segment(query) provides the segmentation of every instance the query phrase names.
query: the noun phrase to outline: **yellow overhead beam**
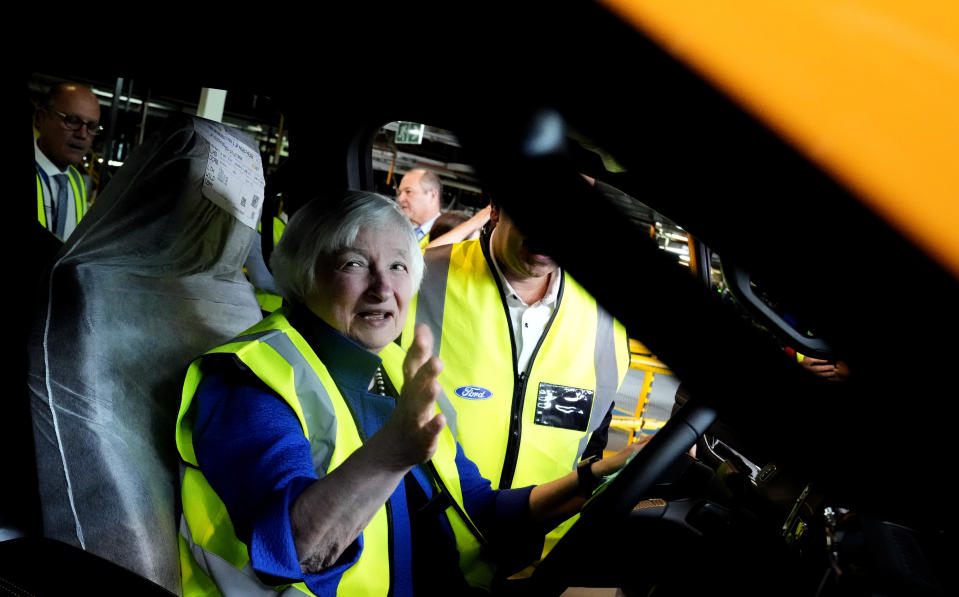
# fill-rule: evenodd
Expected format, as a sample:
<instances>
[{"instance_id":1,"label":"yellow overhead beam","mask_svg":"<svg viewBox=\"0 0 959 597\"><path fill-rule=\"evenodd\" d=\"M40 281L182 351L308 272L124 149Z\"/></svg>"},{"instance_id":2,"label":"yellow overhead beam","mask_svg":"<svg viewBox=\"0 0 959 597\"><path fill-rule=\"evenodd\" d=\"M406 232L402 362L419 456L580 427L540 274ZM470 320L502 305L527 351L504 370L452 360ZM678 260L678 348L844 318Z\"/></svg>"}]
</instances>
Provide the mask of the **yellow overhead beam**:
<instances>
[{"instance_id":1,"label":"yellow overhead beam","mask_svg":"<svg viewBox=\"0 0 959 597\"><path fill-rule=\"evenodd\" d=\"M603 0L603 4L629 22L767 124L852 191L903 234L959 276L959 116L959 1L947 0Z\"/></svg>"}]
</instances>

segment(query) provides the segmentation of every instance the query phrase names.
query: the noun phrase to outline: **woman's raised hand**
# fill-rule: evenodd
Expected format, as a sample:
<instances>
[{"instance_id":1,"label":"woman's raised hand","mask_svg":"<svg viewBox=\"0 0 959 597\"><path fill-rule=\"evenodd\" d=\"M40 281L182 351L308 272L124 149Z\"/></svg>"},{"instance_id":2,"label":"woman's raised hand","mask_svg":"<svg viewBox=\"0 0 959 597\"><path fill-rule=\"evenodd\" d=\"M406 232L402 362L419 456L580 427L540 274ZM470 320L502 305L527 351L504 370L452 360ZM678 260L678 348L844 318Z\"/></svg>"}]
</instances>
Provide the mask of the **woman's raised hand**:
<instances>
[{"instance_id":1,"label":"woman's raised hand","mask_svg":"<svg viewBox=\"0 0 959 597\"><path fill-rule=\"evenodd\" d=\"M418 324L415 329L413 342L403 363L404 384L396 408L385 427L390 428L393 451L388 457L394 459L397 466L407 468L429 460L436 450L439 434L446 423L444 415L436 412L435 401L442 389L437 379L442 369L442 360L432 355L433 345L432 333L426 325Z\"/></svg>"}]
</instances>

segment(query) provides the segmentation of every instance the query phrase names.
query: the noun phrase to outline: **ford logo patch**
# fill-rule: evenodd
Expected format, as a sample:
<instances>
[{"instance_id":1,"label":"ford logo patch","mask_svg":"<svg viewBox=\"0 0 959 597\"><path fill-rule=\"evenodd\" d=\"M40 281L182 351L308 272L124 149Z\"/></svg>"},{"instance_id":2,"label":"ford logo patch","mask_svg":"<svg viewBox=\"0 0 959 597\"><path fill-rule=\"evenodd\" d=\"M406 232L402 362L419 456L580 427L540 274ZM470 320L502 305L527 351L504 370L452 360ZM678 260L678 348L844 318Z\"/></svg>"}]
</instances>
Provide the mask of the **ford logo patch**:
<instances>
[{"instance_id":1,"label":"ford logo patch","mask_svg":"<svg viewBox=\"0 0 959 597\"><path fill-rule=\"evenodd\" d=\"M485 388L477 386L467 385L469 386L462 386L454 390L455 394L465 399L472 400L485 400L492 397L492 392Z\"/></svg>"}]
</instances>

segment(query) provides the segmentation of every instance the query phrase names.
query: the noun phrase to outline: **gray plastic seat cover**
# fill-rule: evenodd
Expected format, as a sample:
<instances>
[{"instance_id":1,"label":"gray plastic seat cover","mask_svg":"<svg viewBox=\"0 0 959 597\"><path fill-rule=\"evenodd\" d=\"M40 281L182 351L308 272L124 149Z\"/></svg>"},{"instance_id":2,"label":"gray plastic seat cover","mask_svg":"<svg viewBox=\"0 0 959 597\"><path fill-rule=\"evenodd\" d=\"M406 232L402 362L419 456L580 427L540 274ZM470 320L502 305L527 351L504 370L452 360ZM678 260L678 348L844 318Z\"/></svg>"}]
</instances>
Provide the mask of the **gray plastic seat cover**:
<instances>
[{"instance_id":1,"label":"gray plastic seat cover","mask_svg":"<svg viewBox=\"0 0 959 597\"><path fill-rule=\"evenodd\" d=\"M262 166L255 141L248 135L199 118L178 116L140 146L117 172L58 255L43 289L29 343L29 386L44 535L78 546L115 562L179 594L178 536L178 457L174 443L174 429L185 371L192 359L261 320L261 311L241 267L257 237L255 229L210 199L231 195L248 220L258 218L264 192Z\"/></svg>"}]
</instances>

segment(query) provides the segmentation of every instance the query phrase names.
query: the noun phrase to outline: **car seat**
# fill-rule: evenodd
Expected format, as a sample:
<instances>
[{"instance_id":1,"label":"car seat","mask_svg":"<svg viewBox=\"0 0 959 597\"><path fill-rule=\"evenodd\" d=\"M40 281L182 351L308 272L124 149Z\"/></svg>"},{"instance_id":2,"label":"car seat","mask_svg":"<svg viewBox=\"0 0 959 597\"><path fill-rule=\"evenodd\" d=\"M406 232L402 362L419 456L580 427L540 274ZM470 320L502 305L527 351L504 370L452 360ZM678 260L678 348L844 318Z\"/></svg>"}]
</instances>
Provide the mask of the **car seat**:
<instances>
[{"instance_id":1,"label":"car seat","mask_svg":"<svg viewBox=\"0 0 959 597\"><path fill-rule=\"evenodd\" d=\"M30 409L33 427L43 536L85 549L179 594L178 535L179 505L177 452L174 443L174 428L185 370L192 359L259 321L262 315L253 290L241 268L257 236L255 228L264 195L263 173L257 145L250 135L201 118L177 115L144 143L116 173L57 256L42 288L28 345Z\"/></svg>"}]
</instances>

